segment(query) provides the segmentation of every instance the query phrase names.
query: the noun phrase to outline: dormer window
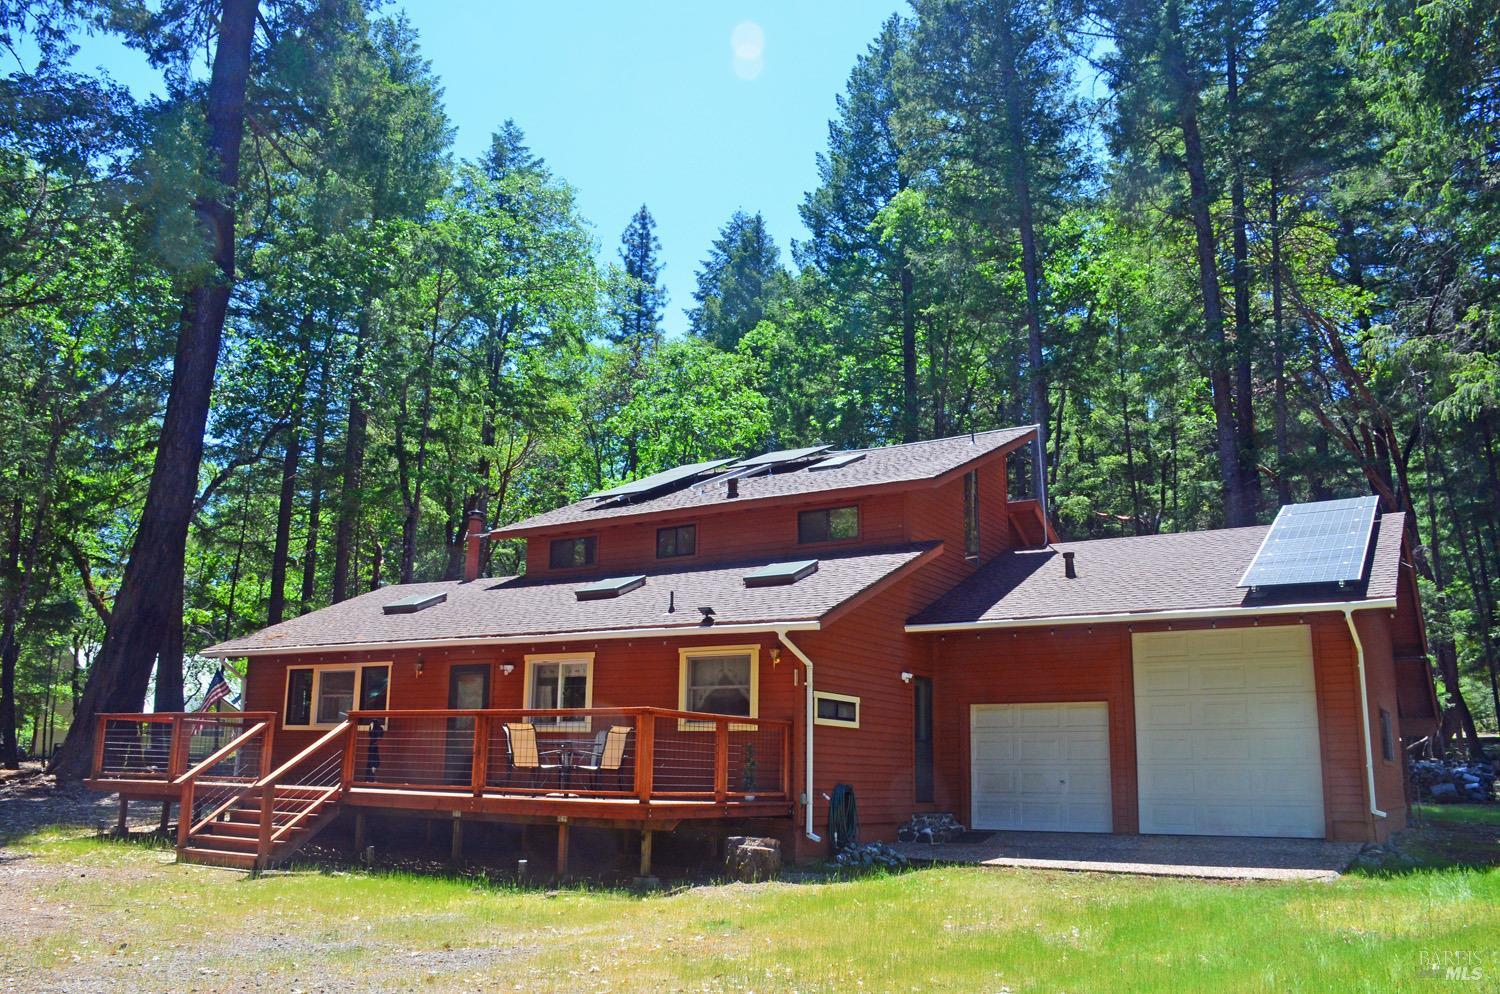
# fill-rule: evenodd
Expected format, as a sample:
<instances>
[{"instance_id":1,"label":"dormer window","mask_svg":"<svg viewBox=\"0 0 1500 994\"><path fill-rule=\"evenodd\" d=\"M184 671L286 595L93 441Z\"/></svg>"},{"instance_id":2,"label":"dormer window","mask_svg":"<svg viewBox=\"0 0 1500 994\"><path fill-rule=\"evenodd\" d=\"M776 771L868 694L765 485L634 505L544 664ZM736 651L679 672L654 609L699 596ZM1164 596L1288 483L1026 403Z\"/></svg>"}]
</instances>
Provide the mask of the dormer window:
<instances>
[{"instance_id":1,"label":"dormer window","mask_svg":"<svg viewBox=\"0 0 1500 994\"><path fill-rule=\"evenodd\" d=\"M551 569L567 569L584 567L594 565L596 558L596 540L594 536L587 536L552 540L549 549L549 564Z\"/></svg>"},{"instance_id":2,"label":"dormer window","mask_svg":"<svg viewBox=\"0 0 1500 994\"><path fill-rule=\"evenodd\" d=\"M658 559L674 558L692 556L696 554L696 526L691 524L659 528L656 534L656 554Z\"/></svg>"},{"instance_id":3,"label":"dormer window","mask_svg":"<svg viewBox=\"0 0 1500 994\"><path fill-rule=\"evenodd\" d=\"M859 517L857 505L804 511L798 514L798 543L805 544L857 539L859 532Z\"/></svg>"}]
</instances>

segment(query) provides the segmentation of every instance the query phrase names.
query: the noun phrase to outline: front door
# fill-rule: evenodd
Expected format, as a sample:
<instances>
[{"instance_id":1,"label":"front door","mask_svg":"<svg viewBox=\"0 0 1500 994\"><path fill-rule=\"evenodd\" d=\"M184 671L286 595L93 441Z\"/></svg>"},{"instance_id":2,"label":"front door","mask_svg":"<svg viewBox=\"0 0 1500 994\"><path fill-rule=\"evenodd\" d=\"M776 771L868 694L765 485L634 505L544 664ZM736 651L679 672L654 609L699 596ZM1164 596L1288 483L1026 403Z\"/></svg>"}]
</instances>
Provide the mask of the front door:
<instances>
[{"instance_id":1,"label":"front door","mask_svg":"<svg viewBox=\"0 0 1500 994\"><path fill-rule=\"evenodd\" d=\"M449 717L446 723L444 771L448 782L457 784L471 782L475 723L473 717ZM488 707L489 697L490 666L486 664L451 666L449 673L448 708L453 709L481 709Z\"/></svg>"}]
</instances>

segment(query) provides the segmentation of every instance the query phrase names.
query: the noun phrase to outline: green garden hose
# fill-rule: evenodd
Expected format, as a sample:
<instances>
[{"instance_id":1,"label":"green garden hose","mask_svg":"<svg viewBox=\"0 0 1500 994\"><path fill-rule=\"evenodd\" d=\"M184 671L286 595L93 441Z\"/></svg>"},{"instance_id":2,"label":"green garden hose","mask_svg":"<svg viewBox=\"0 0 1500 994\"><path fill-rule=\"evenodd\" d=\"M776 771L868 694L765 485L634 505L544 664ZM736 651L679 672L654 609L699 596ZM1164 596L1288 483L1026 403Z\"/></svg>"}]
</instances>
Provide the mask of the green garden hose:
<instances>
[{"instance_id":1,"label":"green garden hose","mask_svg":"<svg viewBox=\"0 0 1500 994\"><path fill-rule=\"evenodd\" d=\"M850 785L840 783L834 787L830 800L828 826L830 841L833 851L837 853L858 845L859 838L858 814L854 791Z\"/></svg>"}]
</instances>

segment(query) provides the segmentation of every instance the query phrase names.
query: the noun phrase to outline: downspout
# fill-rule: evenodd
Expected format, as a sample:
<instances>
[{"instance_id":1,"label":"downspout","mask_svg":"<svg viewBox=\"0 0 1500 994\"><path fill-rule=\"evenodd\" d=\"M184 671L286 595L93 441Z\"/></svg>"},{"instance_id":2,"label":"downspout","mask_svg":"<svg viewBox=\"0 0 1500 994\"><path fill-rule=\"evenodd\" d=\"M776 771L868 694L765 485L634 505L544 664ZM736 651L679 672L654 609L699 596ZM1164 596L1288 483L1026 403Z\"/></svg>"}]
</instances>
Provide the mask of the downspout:
<instances>
[{"instance_id":1,"label":"downspout","mask_svg":"<svg viewBox=\"0 0 1500 994\"><path fill-rule=\"evenodd\" d=\"M1377 818L1387 818L1388 814L1378 808L1374 773L1372 743L1365 664L1365 654L1362 642L1353 618L1354 607L1347 606L1342 609L1348 629L1356 649L1359 683L1365 766L1370 812Z\"/></svg>"},{"instance_id":2,"label":"downspout","mask_svg":"<svg viewBox=\"0 0 1500 994\"><path fill-rule=\"evenodd\" d=\"M777 628L776 633L779 640L805 666L805 757L804 764L805 782L803 796L805 817L804 834L811 841L821 843L822 839L814 830L814 729L815 725L814 674L814 663L790 638L785 628Z\"/></svg>"}]
</instances>

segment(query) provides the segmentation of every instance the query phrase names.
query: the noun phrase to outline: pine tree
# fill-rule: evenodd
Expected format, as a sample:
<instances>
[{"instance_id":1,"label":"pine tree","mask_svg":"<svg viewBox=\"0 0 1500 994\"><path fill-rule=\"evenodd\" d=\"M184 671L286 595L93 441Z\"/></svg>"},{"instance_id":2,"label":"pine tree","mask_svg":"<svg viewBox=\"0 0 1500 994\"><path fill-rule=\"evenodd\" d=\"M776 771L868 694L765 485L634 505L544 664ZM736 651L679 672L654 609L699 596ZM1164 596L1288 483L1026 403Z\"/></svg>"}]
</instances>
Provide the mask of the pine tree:
<instances>
[{"instance_id":1,"label":"pine tree","mask_svg":"<svg viewBox=\"0 0 1500 994\"><path fill-rule=\"evenodd\" d=\"M660 243L655 233L655 220L644 203L633 217L621 237L620 259L629 282L617 307L619 330L613 341L630 346L639 356L653 351L660 336L660 325L667 298L666 292L659 282L663 266L659 259Z\"/></svg>"},{"instance_id":2,"label":"pine tree","mask_svg":"<svg viewBox=\"0 0 1500 994\"><path fill-rule=\"evenodd\" d=\"M736 211L711 246L709 255L697 273L697 287L693 296L698 305L687 312L692 332L725 349L733 349L742 337L765 317L768 304L786 291L788 277L779 260L779 253L759 213L752 216Z\"/></svg>"}]
</instances>

